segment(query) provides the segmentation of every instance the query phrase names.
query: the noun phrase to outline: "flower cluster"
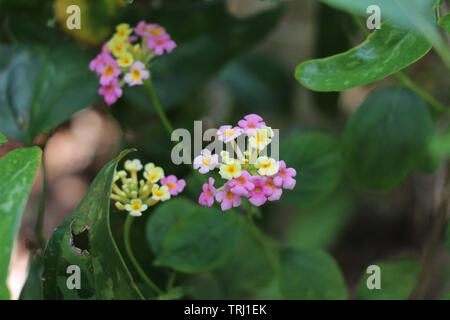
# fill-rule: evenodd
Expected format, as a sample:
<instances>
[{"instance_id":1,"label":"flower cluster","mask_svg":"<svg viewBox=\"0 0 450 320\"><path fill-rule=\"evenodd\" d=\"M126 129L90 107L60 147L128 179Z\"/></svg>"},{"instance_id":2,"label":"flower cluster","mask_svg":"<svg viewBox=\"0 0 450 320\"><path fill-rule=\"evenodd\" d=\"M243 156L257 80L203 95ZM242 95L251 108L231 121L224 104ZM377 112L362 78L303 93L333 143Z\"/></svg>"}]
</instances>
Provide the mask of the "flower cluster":
<instances>
[{"instance_id":1,"label":"flower cluster","mask_svg":"<svg viewBox=\"0 0 450 320\"><path fill-rule=\"evenodd\" d=\"M203 185L203 190L199 198L199 203L204 206L212 207L214 200L219 202L223 211L240 206L242 202L242 197L246 197L253 206L260 206L269 201L275 201L280 199L283 189L294 189L296 182L296 170L292 168L287 168L284 160L278 161L260 153L272 142L274 134L272 128L268 127L261 117L251 113L238 122L238 126L225 125L219 128L217 132L218 139L226 143L230 142L237 153L237 159L230 156L229 152L223 151L219 155L213 154L207 149L202 150L201 154L194 159L194 169L198 169L200 173L205 174L217 168L221 177L227 181L223 186L217 189L214 186L215 180L210 177L208 183ZM248 149L241 153L234 139L243 135L248 140Z\"/></svg>"},{"instance_id":2,"label":"flower cluster","mask_svg":"<svg viewBox=\"0 0 450 320\"><path fill-rule=\"evenodd\" d=\"M141 216L142 212L146 211L148 207L167 200L183 191L186 185L185 179L178 179L173 175L165 176L163 169L154 165L153 163L148 163L144 167L139 159L127 160L124 165L125 170L121 170L115 173L113 187L113 192L110 199L116 200L115 205L120 211L126 211L133 216ZM138 179L138 172L144 169L142 179ZM120 181L121 186L117 185Z\"/></svg>"},{"instance_id":3,"label":"flower cluster","mask_svg":"<svg viewBox=\"0 0 450 320\"><path fill-rule=\"evenodd\" d=\"M142 20L135 28L131 28L127 23L119 24L116 28L116 32L111 39L104 44L101 53L90 62L89 68L99 76L100 87L98 93L104 97L105 102L109 105L114 104L123 94L122 88L126 82L129 86L142 85L144 80L148 79L150 76L148 69L149 63L153 58L164 54L164 52L170 53L176 46L176 44L162 27L157 24L148 24Z\"/></svg>"}]
</instances>

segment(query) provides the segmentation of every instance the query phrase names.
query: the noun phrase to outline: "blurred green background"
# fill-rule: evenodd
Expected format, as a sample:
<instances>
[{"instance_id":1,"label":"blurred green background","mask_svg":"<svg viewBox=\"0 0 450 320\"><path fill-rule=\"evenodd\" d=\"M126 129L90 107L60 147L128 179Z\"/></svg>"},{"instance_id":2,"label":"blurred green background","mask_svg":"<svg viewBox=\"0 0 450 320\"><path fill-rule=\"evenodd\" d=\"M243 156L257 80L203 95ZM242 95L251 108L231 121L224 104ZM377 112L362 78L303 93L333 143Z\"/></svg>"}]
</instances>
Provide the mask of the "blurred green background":
<instances>
[{"instance_id":1,"label":"blurred green background","mask_svg":"<svg viewBox=\"0 0 450 320\"><path fill-rule=\"evenodd\" d=\"M45 148L49 179L48 203L44 229L46 238L74 210L101 167L122 149L133 147L139 150L131 156L162 165L165 171L187 179L188 185L184 195L196 201L202 186L190 177L188 167L171 164L170 156L171 144L142 87L129 89L115 105L107 107L96 94L98 82L88 69L88 63L101 48L102 43L110 37L116 24L126 22L133 26L142 19L163 25L179 46L172 54L160 58L152 70L155 86L164 108L175 127L193 130L193 120L202 120L204 130L236 122L248 113L259 113L271 127L280 129L282 143L280 157L298 170L296 191L285 193L281 201L263 206L258 223L268 235L286 244L298 247L326 249L337 261L353 297L357 289L358 282L368 265L381 261L403 259L392 267L396 273L417 278L420 253L430 228L430 216L436 204L435 194L446 168L403 175L399 184L387 192L369 191L355 184L346 173L339 149L347 119L377 87L398 84L391 78L337 93L319 93L308 90L295 79L294 70L298 64L308 59L326 57L354 47L365 39L349 15L313 0L290 1L281 4L251 0L135 0L131 6L120 0L0 0L0 69L22 62L29 68L28 91L22 86L18 101L36 93L35 83L44 83L50 96L35 98L38 105L30 117L17 124L0 113L1 131L13 139L0 148L0 155L21 145L41 141L51 129L53 134ZM279 298L271 274L257 263L259 257L251 257L253 243L249 241L242 246L244 261L238 258L217 271L194 276L182 276L176 281L193 285L190 298ZM26 274L39 191L39 183L34 186L22 224L14 256L10 286L17 297ZM407 70L410 76L440 101L449 104L449 78L437 56L432 52ZM158 283L165 284L166 270L152 267L151 251L146 239L146 222L151 212L135 224L132 239L138 259ZM441 255L429 295L435 299L448 291L449 255ZM66 6L77 3L82 9L82 30L65 30ZM124 215L112 211L112 229L120 247ZM246 279L255 270L259 271L252 279ZM65 98L58 97L58 92L65 92ZM398 297L407 297L408 293L403 291Z\"/></svg>"}]
</instances>

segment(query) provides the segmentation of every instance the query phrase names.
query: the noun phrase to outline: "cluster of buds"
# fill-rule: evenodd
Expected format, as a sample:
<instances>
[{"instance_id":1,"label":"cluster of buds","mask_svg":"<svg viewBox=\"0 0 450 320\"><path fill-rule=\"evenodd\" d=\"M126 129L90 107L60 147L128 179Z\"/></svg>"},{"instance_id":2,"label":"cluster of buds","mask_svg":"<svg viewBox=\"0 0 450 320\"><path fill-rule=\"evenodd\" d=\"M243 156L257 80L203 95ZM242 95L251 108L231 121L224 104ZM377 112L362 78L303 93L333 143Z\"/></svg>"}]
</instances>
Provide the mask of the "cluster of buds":
<instances>
[{"instance_id":1,"label":"cluster of buds","mask_svg":"<svg viewBox=\"0 0 450 320\"><path fill-rule=\"evenodd\" d=\"M99 76L100 87L98 93L104 97L105 102L109 105L114 104L123 94L122 88L126 82L129 86L142 85L144 80L150 78L149 67L150 61L157 56L163 55L165 52L170 53L176 46L176 44L162 27L157 24L148 24L142 20L135 28L131 28L127 23L119 24L116 28L116 32L111 39L104 44L101 53L90 62L89 68Z\"/></svg>"},{"instance_id":2,"label":"cluster of buds","mask_svg":"<svg viewBox=\"0 0 450 320\"><path fill-rule=\"evenodd\" d=\"M208 183L203 185L203 191L198 199L200 205L211 207L215 200L219 202L223 211L240 206L242 202L242 197L247 198L251 204L258 207L269 201L275 201L280 199L283 189L294 189L296 182L296 170L292 168L287 168L284 160L278 161L260 153L272 142L274 134L272 128L268 127L261 117L251 113L238 122L238 126L234 127L230 125L221 126L217 131L217 136L219 140L232 145L237 154L237 158L230 157L229 152L223 151L218 154L213 154L207 149L202 150L201 154L194 159L194 169L198 169L200 173L205 174L215 169L219 169L220 176L227 181L223 186L217 189L214 186L215 180L210 177ZM243 134L248 143L248 149L243 152L240 151L235 140Z\"/></svg>"},{"instance_id":3,"label":"cluster of buds","mask_svg":"<svg viewBox=\"0 0 450 320\"><path fill-rule=\"evenodd\" d=\"M162 168L156 166L152 163L148 163L144 167L139 159L127 160L124 165L125 170L121 170L115 173L113 187L113 191L111 195L111 199L116 200L115 204L116 208L122 211L126 211L133 216L139 216L151 206L155 205L159 202L169 200L171 196L175 196L182 192L186 185L185 179L178 179L173 174L166 177ZM138 179L138 172L143 171L143 179Z\"/></svg>"}]
</instances>

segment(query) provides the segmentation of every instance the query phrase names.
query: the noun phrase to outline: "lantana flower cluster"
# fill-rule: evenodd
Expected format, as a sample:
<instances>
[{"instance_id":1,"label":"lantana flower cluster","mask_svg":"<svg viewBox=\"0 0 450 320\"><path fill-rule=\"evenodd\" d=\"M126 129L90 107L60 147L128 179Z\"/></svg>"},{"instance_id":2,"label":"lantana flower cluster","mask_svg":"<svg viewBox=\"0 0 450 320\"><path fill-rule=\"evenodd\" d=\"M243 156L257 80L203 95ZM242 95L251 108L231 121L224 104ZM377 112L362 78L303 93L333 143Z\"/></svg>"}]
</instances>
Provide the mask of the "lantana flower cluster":
<instances>
[{"instance_id":1,"label":"lantana flower cluster","mask_svg":"<svg viewBox=\"0 0 450 320\"><path fill-rule=\"evenodd\" d=\"M122 87L127 83L129 86L142 85L144 80L150 78L149 63L154 57L163 55L165 52L170 53L176 47L176 43L172 39L165 29L157 24L148 24L142 20L136 27L132 28L126 23L119 24L116 28L116 32L111 39L104 44L101 52L90 63L89 68L99 76L100 87L98 93L103 96L105 101L108 105L112 105L122 96L123 92Z\"/></svg>"},{"instance_id":2,"label":"lantana flower cluster","mask_svg":"<svg viewBox=\"0 0 450 320\"><path fill-rule=\"evenodd\" d=\"M259 115L249 114L238 122L238 126L226 125L220 127L217 131L217 136L219 140L227 143L231 142L238 157L232 158L228 152L222 151L220 155L211 153L208 149L202 150L201 154L194 159L194 168L198 170L202 175L218 168L221 177L227 181L224 185L218 188L214 186L215 180L210 176L208 183L204 184L198 201L200 205L211 207L216 199L221 205L221 209L225 211L242 204L242 197L247 198L251 204L258 207L269 201L275 201L280 199L284 189L292 190L296 184L296 170L292 168L287 168L285 161L278 161L265 155L261 155L262 151L271 143L274 135L272 128L268 126ZM240 151L235 140L242 134L247 141L248 149L243 152Z\"/></svg>"},{"instance_id":3,"label":"lantana flower cluster","mask_svg":"<svg viewBox=\"0 0 450 320\"><path fill-rule=\"evenodd\" d=\"M114 176L113 191L111 195L111 199L115 200L115 206L122 211L126 211L133 216L139 216L151 206L155 205L159 202L163 202L169 200L172 196L176 196L184 190L186 183L184 179L178 179L175 175L170 175L166 177L162 168L157 166L153 163L149 163L144 166L138 158L133 160L127 160L124 165L125 170L117 171ZM137 174L143 170L143 178L139 179Z\"/></svg>"}]
</instances>

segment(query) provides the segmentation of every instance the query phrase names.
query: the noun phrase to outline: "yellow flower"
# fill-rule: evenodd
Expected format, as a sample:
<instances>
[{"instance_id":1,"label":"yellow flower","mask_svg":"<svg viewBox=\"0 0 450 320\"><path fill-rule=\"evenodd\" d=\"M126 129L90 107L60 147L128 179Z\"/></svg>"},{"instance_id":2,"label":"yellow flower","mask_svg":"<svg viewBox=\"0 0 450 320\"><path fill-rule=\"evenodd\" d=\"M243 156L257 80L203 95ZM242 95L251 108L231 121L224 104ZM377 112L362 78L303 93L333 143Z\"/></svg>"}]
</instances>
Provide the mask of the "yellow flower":
<instances>
[{"instance_id":1,"label":"yellow flower","mask_svg":"<svg viewBox=\"0 0 450 320\"><path fill-rule=\"evenodd\" d=\"M220 167L219 173L221 177L225 179L230 180L234 178L238 178L241 174L241 164L238 160L232 159L228 159L225 163L221 164Z\"/></svg>"},{"instance_id":2,"label":"yellow flower","mask_svg":"<svg viewBox=\"0 0 450 320\"><path fill-rule=\"evenodd\" d=\"M121 55L117 61L120 67L128 67L133 64L134 60L132 55L130 53L126 52L125 53Z\"/></svg>"},{"instance_id":3,"label":"yellow flower","mask_svg":"<svg viewBox=\"0 0 450 320\"><path fill-rule=\"evenodd\" d=\"M113 55L117 58L121 57L123 54L127 52L126 43L122 40L118 39L120 38L113 37L108 43L108 48L112 51Z\"/></svg>"},{"instance_id":4,"label":"yellow flower","mask_svg":"<svg viewBox=\"0 0 450 320\"><path fill-rule=\"evenodd\" d=\"M133 199L130 204L126 204L125 207L126 210L133 216L141 216L143 211L147 210L148 206L145 204L143 204L141 199Z\"/></svg>"},{"instance_id":5,"label":"yellow flower","mask_svg":"<svg viewBox=\"0 0 450 320\"><path fill-rule=\"evenodd\" d=\"M145 172L144 177L149 181L153 183L155 183L159 181L160 179L164 177L164 172L162 168L158 167L153 167L155 168L152 168L148 171Z\"/></svg>"},{"instance_id":6,"label":"yellow flower","mask_svg":"<svg viewBox=\"0 0 450 320\"><path fill-rule=\"evenodd\" d=\"M158 185L154 185L152 189L152 199L154 200L165 201L169 199L171 195L167 186L163 186L161 187Z\"/></svg>"},{"instance_id":7,"label":"yellow flower","mask_svg":"<svg viewBox=\"0 0 450 320\"><path fill-rule=\"evenodd\" d=\"M267 157L268 156L262 156L257 159L256 166L257 169L258 167L258 173L261 175L272 176L278 173L279 169L279 165L277 161L275 159Z\"/></svg>"},{"instance_id":8,"label":"yellow flower","mask_svg":"<svg viewBox=\"0 0 450 320\"><path fill-rule=\"evenodd\" d=\"M115 37L118 39L123 41L127 39L130 34L131 34L132 30L128 24L124 23L120 24L116 27L116 32L114 36Z\"/></svg>"},{"instance_id":9,"label":"yellow flower","mask_svg":"<svg viewBox=\"0 0 450 320\"><path fill-rule=\"evenodd\" d=\"M270 139L274 136L273 130L269 127L262 127L258 129L255 129L252 135L250 136L249 141L250 147L261 150L265 148L268 144L270 144L272 140Z\"/></svg>"}]
</instances>

